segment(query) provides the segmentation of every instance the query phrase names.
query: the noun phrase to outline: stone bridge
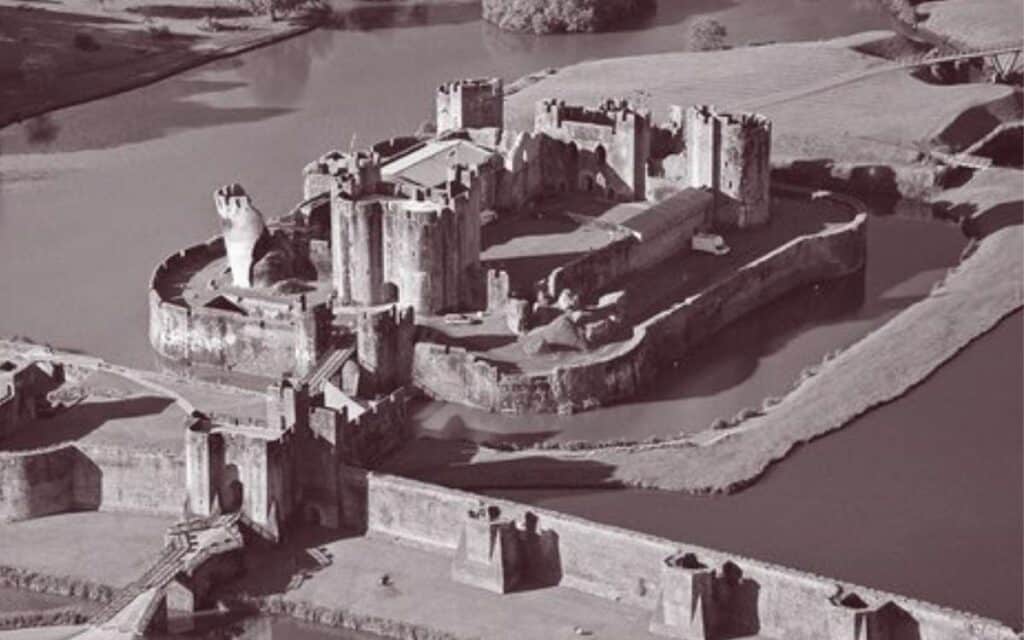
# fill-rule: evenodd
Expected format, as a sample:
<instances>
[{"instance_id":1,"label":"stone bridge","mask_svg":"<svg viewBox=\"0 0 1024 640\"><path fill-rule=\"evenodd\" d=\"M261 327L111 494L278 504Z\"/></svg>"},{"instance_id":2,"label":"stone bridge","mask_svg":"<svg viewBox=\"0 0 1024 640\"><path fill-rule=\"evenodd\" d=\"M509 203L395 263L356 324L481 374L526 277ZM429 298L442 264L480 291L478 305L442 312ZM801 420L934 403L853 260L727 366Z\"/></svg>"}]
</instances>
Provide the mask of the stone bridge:
<instances>
[{"instance_id":1,"label":"stone bridge","mask_svg":"<svg viewBox=\"0 0 1024 640\"><path fill-rule=\"evenodd\" d=\"M168 542L154 561L139 577L115 595L113 599L90 620L88 628L76 636L74 640L107 640L136 638L166 625L168 602L176 609L194 609L197 600L203 597L214 581L212 574L224 574L226 567L231 573L237 565L237 553L245 546L246 534L273 541L277 538L239 512L183 521L170 527L167 534Z\"/></svg>"}]
</instances>

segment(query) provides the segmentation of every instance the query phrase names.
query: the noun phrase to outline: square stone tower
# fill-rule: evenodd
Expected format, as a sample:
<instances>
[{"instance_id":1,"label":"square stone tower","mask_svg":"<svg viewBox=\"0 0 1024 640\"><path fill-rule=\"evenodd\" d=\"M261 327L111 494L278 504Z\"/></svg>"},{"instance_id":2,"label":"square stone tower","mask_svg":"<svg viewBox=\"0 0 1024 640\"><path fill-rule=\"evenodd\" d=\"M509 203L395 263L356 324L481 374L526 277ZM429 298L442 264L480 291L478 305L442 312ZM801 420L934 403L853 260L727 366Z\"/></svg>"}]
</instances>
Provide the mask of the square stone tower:
<instances>
[{"instance_id":1,"label":"square stone tower","mask_svg":"<svg viewBox=\"0 0 1024 640\"><path fill-rule=\"evenodd\" d=\"M770 220L770 166L771 122L763 115L748 113L737 114L719 113L713 106L699 105L686 109L685 134L689 186L711 188L716 196L712 215L716 224L731 227L745 228L766 223Z\"/></svg>"},{"instance_id":2,"label":"square stone tower","mask_svg":"<svg viewBox=\"0 0 1024 640\"><path fill-rule=\"evenodd\" d=\"M437 133L464 128L501 128L503 124L503 108L504 100L503 81L499 78L459 80L443 84L438 88L436 100L436 125Z\"/></svg>"}]
</instances>

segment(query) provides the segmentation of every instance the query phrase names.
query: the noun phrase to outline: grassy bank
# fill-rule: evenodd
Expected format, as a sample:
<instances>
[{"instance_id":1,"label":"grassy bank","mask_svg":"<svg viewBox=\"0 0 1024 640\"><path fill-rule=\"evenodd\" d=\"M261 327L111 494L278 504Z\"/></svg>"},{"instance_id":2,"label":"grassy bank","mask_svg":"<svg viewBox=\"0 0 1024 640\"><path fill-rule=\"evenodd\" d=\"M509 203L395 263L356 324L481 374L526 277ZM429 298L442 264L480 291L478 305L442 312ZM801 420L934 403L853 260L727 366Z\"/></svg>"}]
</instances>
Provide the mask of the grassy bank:
<instances>
[{"instance_id":1,"label":"grassy bank","mask_svg":"<svg viewBox=\"0 0 1024 640\"><path fill-rule=\"evenodd\" d=\"M1024 257L1024 235L1019 224L999 229L978 243L973 253L927 298L906 310L880 329L822 365L817 372L762 415L751 417L728 431L707 431L693 437L664 443L571 452L530 451L516 454L477 449L464 465L428 467L421 462L412 474L427 480L462 487L573 486L575 479L565 471L569 463L585 463L606 469L597 483L585 474L578 477L580 485L610 484L633 485L702 493L731 491L755 481L770 465L784 458L794 447L839 428L874 407L899 397L1024 303L1021 279ZM530 473L524 473L522 465L501 463L529 460Z\"/></svg>"},{"instance_id":2,"label":"grassy bank","mask_svg":"<svg viewBox=\"0 0 1024 640\"><path fill-rule=\"evenodd\" d=\"M593 60L537 75L516 83L506 106L506 124L521 131L532 127L534 103L543 98L560 98L569 103L594 104L606 96L627 97L651 109L657 121L666 117L669 105L714 104L723 109L755 110L773 120L772 162L802 161L887 164L893 166L919 164L935 135L959 115L975 107L1006 99L1015 93L1010 86L983 84L939 85L921 81L890 60L868 53L892 37L890 32L872 32L823 42L789 43L701 53L672 53Z\"/></svg>"},{"instance_id":3,"label":"grassy bank","mask_svg":"<svg viewBox=\"0 0 1024 640\"><path fill-rule=\"evenodd\" d=\"M159 80L192 67L312 30L314 24L307 20L270 21L267 16L253 16L239 4L223 4L213 0L174 0L164 3L129 0L0 0L0 127L23 120L29 120L56 109L111 95ZM29 133L44 141L49 132L44 118L35 122Z\"/></svg>"}]
</instances>

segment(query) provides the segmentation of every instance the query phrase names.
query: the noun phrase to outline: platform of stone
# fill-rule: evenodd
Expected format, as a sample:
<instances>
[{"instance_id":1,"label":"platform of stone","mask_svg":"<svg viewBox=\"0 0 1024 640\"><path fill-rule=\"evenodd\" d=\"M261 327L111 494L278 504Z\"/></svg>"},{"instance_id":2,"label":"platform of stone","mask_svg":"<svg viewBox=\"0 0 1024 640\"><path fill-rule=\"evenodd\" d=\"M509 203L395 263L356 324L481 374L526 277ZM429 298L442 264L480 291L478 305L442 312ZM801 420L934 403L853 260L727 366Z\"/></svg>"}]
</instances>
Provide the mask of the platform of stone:
<instances>
[{"instance_id":1,"label":"platform of stone","mask_svg":"<svg viewBox=\"0 0 1024 640\"><path fill-rule=\"evenodd\" d=\"M451 574L452 557L405 545L379 535L337 538L337 532L308 530L293 538L289 547L273 552L273 557L256 563L239 586L252 595L269 596L281 593L284 600L337 610L353 621L376 619L400 621L413 628L428 629L458 638L519 639L530 638L564 639L580 637L611 639L665 638L649 633L650 612L597 597L561 586L499 594L452 581ZM306 549L313 549L331 559L328 566L318 566ZM306 579L292 581L292 574L306 575ZM291 580L293 589L284 591Z\"/></svg>"}]
</instances>

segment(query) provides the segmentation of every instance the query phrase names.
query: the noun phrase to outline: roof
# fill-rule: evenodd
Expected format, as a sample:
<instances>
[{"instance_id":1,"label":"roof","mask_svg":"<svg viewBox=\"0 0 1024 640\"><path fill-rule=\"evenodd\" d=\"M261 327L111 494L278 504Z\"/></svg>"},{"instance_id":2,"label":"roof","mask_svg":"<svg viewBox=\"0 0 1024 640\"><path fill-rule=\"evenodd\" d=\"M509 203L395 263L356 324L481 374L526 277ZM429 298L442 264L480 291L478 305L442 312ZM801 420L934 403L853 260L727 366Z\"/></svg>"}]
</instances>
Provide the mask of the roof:
<instances>
[{"instance_id":1,"label":"roof","mask_svg":"<svg viewBox=\"0 0 1024 640\"><path fill-rule=\"evenodd\" d=\"M447 181L448 167L458 163L472 167L479 165L487 161L493 156L493 152L468 140L462 139L430 140L421 147L384 165L382 171L385 178L391 180L399 179L425 187L437 186Z\"/></svg>"},{"instance_id":2,"label":"roof","mask_svg":"<svg viewBox=\"0 0 1024 640\"><path fill-rule=\"evenodd\" d=\"M603 222L619 225L633 232L642 240L647 239L691 219L695 216L704 216L713 203L713 196L710 192L702 189L687 188L660 202L654 204L638 203L629 203L616 206L603 214L599 219Z\"/></svg>"}]
</instances>

